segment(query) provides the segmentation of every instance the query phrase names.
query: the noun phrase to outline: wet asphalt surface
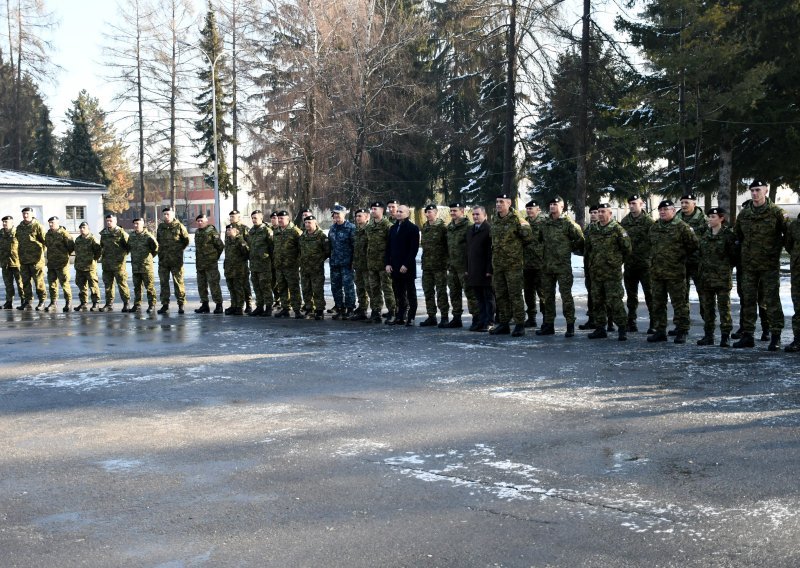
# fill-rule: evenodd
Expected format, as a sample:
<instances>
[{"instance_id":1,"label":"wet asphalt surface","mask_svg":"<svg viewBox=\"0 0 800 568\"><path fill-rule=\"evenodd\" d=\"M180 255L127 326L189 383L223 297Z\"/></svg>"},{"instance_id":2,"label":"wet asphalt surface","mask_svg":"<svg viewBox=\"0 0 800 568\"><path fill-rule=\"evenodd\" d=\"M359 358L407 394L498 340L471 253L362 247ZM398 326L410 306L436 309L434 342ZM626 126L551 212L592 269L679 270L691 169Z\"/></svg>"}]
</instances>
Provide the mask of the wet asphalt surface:
<instances>
[{"instance_id":1,"label":"wet asphalt surface","mask_svg":"<svg viewBox=\"0 0 800 568\"><path fill-rule=\"evenodd\" d=\"M800 448L800 374L797 355L766 352L766 342L744 351L693 345L702 332L695 304L689 345L647 344L641 332L627 342L563 337L563 318L556 321L558 336L514 339L458 330L396 328L352 322L187 315L124 314L116 312L76 314L0 311L0 566L79 566L540 566L749 566L790 567L800 565L800 485L796 473ZM586 298L578 296L580 315Z\"/></svg>"}]
</instances>

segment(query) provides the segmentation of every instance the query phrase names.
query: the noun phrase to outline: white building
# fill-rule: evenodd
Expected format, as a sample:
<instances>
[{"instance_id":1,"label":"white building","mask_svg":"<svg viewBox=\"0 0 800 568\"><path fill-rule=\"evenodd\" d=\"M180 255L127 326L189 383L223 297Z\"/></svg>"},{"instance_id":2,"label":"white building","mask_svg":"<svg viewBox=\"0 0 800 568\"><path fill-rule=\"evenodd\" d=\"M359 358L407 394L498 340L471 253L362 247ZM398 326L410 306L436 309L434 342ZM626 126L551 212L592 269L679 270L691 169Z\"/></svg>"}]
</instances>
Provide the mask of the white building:
<instances>
[{"instance_id":1,"label":"white building","mask_svg":"<svg viewBox=\"0 0 800 568\"><path fill-rule=\"evenodd\" d=\"M32 208L35 217L46 227L47 219L53 216L59 216L60 224L73 233L77 233L79 224L83 221L87 222L93 232L99 232L104 226L103 196L109 192L105 185L69 179L53 177L18 171L0 169L0 216L13 215L16 225L21 219L21 210L26 207Z\"/></svg>"}]
</instances>

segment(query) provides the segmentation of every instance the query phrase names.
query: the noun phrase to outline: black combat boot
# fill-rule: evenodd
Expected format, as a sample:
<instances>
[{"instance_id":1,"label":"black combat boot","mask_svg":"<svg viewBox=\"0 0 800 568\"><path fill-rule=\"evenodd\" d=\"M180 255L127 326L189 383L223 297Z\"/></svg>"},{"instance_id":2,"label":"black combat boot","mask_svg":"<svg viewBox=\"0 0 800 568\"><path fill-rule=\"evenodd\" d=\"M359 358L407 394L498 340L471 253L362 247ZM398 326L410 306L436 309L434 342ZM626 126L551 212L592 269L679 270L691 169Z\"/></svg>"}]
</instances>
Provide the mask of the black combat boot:
<instances>
[{"instance_id":1,"label":"black combat boot","mask_svg":"<svg viewBox=\"0 0 800 568\"><path fill-rule=\"evenodd\" d=\"M760 339L760 341L764 342L772 340L769 331L765 330L763 330Z\"/></svg>"},{"instance_id":2,"label":"black combat boot","mask_svg":"<svg viewBox=\"0 0 800 568\"><path fill-rule=\"evenodd\" d=\"M745 332L742 332L740 339L733 344L733 348L753 348L755 345L753 334Z\"/></svg>"},{"instance_id":3,"label":"black combat boot","mask_svg":"<svg viewBox=\"0 0 800 568\"><path fill-rule=\"evenodd\" d=\"M181 315L185 314L184 304L182 303L178 303L178 314Z\"/></svg>"},{"instance_id":4,"label":"black combat boot","mask_svg":"<svg viewBox=\"0 0 800 568\"><path fill-rule=\"evenodd\" d=\"M339 307L335 306L326 310L328 314L332 314L337 312L338 308Z\"/></svg>"},{"instance_id":5,"label":"black combat boot","mask_svg":"<svg viewBox=\"0 0 800 568\"><path fill-rule=\"evenodd\" d=\"M139 303L134 303L133 307L130 311L133 313L137 313L141 312L141 304Z\"/></svg>"},{"instance_id":6,"label":"black combat boot","mask_svg":"<svg viewBox=\"0 0 800 568\"><path fill-rule=\"evenodd\" d=\"M438 322L436 317L434 316L428 316L424 321L420 322L419 327L432 327L437 326Z\"/></svg>"},{"instance_id":7,"label":"black combat boot","mask_svg":"<svg viewBox=\"0 0 800 568\"><path fill-rule=\"evenodd\" d=\"M328 310L329 313L333 313L332 319L337 321L340 320L344 318L344 308L338 307L338 306Z\"/></svg>"},{"instance_id":8,"label":"black combat boot","mask_svg":"<svg viewBox=\"0 0 800 568\"><path fill-rule=\"evenodd\" d=\"M263 309L261 305L259 305L253 310L252 310L250 314L247 314L252 317L259 316L263 314Z\"/></svg>"},{"instance_id":9,"label":"black combat boot","mask_svg":"<svg viewBox=\"0 0 800 568\"><path fill-rule=\"evenodd\" d=\"M232 315L232 314L235 309L233 305L232 305L227 308L225 308L224 313L224 315ZM276 317L281 317L280 315L276 315Z\"/></svg>"},{"instance_id":10,"label":"black combat boot","mask_svg":"<svg viewBox=\"0 0 800 568\"><path fill-rule=\"evenodd\" d=\"M306 315L301 311L295 311L295 316L294 314L295 319L305 319L306 317ZM314 317L310 314L309 312L309 317Z\"/></svg>"},{"instance_id":11,"label":"black combat boot","mask_svg":"<svg viewBox=\"0 0 800 568\"><path fill-rule=\"evenodd\" d=\"M67 313L71 312L72 310L72 305L70 301L67 301L67 302L63 308L62 307L62 312Z\"/></svg>"},{"instance_id":12,"label":"black combat boot","mask_svg":"<svg viewBox=\"0 0 800 568\"><path fill-rule=\"evenodd\" d=\"M74 311L87 311L87 305L85 302L81 302L79 305L74 308Z\"/></svg>"},{"instance_id":13,"label":"black combat boot","mask_svg":"<svg viewBox=\"0 0 800 568\"><path fill-rule=\"evenodd\" d=\"M525 335L526 334L524 324L521 324L517 323L514 328L511 334L512 337L520 337Z\"/></svg>"},{"instance_id":14,"label":"black combat boot","mask_svg":"<svg viewBox=\"0 0 800 568\"><path fill-rule=\"evenodd\" d=\"M612 321L608 321L606 328L607 332L611 332L615 331L615 327L613 322Z\"/></svg>"},{"instance_id":15,"label":"black combat boot","mask_svg":"<svg viewBox=\"0 0 800 568\"><path fill-rule=\"evenodd\" d=\"M285 308L280 311L274 314L274 317L279 318L286 318L291 317L291 314L289 308Z\"/></svg>"},{"instance_id":16,"label":"black combat boot","mask_svg":"<svg viewBox=\"0 0 800 568\"><path fill-rule=\"evenodd\" d=\"M21 304L18 307L17 305L17 310L22 310L31 309L31 306L29 302L23 300Z\"/></svg>"},{"instance_id":17,"label":"black combat boot","mask_svg":"<svg viewBox=\"0 0 800 568\"><path fill-rule=\"evenodd\" d=\"M627 324L626 331L629 332L634 333L638 332L638 327L636 321L631 320L633 321L628 321Z\"/></svg>"},{"instance_id":18,"label":"black combat boot","mask_svg":"<svg viewBox=\"0 0 800 568\"><path fill-rule=\"evenodd\" d=\"M781 334L779 333L772 333L771 336L770 343L768 347L768 351L779 351L781 346L781 340L780 342Z\"/></svg>"},{"instance_id":19,"label":"black combat boot","mask_svg":"<svg viewBox=\"0 0 800 568\"><path fill-rule=\"evenodd\" d=\"M156 309L155 307L155 303L153 302L148 302L148 307L146 311L149 315L150 314L154 313Z\"/></svg>"},{"instance_id":20,"label":"black combat boot","mask_svg":"<svg viewBox=\"0 0 800 568\"><path fill-rule=\"evenodd\" d=\"M627 339L627 330L623 328L619 328L618 333L618 341L626 341Z\"/></svg>"},{"instance_id":21,"label":"black combat boot","mask_svg":"<svg viewBox=\"0 0 800 568\"><path fill-rule=\"evenodd\" d=\"M677 335L678 332L676 327L675 329L669 330L668 335L668 336L673 337Z\"/></svg>"},{"instance_id":22,"label":"black combat boot","mask_svg":"<svg viewBox=\"0 0 800 568\"><path fill-rule=\"evenodd\" d=\"M237 308L232 308L231 314L229 315L238 316L243 316L244 314L242 307L235 307Z\"/></svg>"},{"instance_id":23,"label":"black combat boot","mask_svg":"<svg viewBox=\"0 0 800 568\"><path fill-rule=\"evenodd\" d=\"M202 302L199 308L195 309L194 312L198 314L206 314L210 313L210 307L208 302Z\"/></svg>"},{"instance_id":24,"label":"black combat boot","mask_svg":"<svg viewBox=\"0 0 800 568\"><path fill-rule=\"evenodd\" d=\"M653 343L658 342L664 342L668 341L668 337L667 332L658 330L651 334L647 338L647 342Z\"/></svg>"},{"instance_id":25,"label":"black combat boot","mask_svg":"<svg viewBox=\"0 0 800 568\"><path fill-rule=\"evenodd\" d=\"M223 314L224 312L223 308L222 303L216 303L215 308L213 312L213 314Z\"/></svg>"},{"instance_id":26,"label":"black combat boot","mask_svg":"<svg viewBox=\"0 0 800 568\"><path fill-rule=\"evenodd\" d=\"M91 307L90 306L89 311L93 312L95 311L99 311L98 302L99 301L93 300Z\"/></svg>"},{"instance_id":27,"label":"black combat boot","mask_svg":"<svg viewBox=\"0 0 800 568\"><path fill-rule=\"evenodd\" d=\"M163 303L161 307L158 311L157 313L160 315L167 314L169 310L169 303Z\"/></svg>"},{"instance_id":28,"label":"black combat boot","mask_svg":"<svg viewBox=\"0 0 800 568\"><path fill-rule=\"evenodd\" d=\"M450 320L449 320L448 316L443 314L441 319L437 327L441 329L445 329L445 328L449 327Z\"/></svg>"},{"instance_id":29,"label":"black combat boot","mask_svg":"<svg viewBox=\"0 0 800 568\"><path fill-rule=\"evenodd\" d=\"M57 307L56 302L51 301L44 307L44 311L47 312L53 311L57 311ZM37 306L37 310L38 312L38 308Z\"/></svg>"},{"instance_id":30,"label":"black combat boot","mask_svg":"<svg viewBox=\"0 0 800 568\"><path fill-rule=\"evenodd\" d=\"M247 300L246 305L246 309L245 307L244 313L248 314L252 313L252 300ZM243 314L239 314L237 315L241 315Z\"/></svg>"},{"instance_id":31,"label":"black combat boot","mask_svg":"<svg viewBox=\"0 0 800 568\"><path fill-rule=\"evenodd\" d=\"M524 327L529 328L536 328L537 326L536 317L535 313L534 315L529 315L524 323Z\"/></svg>"},{"instance_id":32,"label":"black combat boot","mask_svg":"<svg viewBox=\"0 0 800 568\"><path fill-rule=\"evenodd\" d=\"M6 301L3 306L3 309L12 309L13 307L13 305L11 301Z\"/></svg>"},{"instance_id":33,"label":"black combat boot","mask_svg":"<svg viewBox=\"0 0 800 568\"><path fill-rule=\"evenodd\" d=\"M549 323L542 323L541 327L534 333L538 336L554 335L555 333L554 325Z\"/></svg>"},{"instance_id":34,"label":"black combat boot","mask_svg":"<svg viewBox=\"0 0 800 568\"><path fill-rule=\"evenodd\" d=\"M366 321L372 323L381 323L382 319L381 315L380 310L372 310L370 319Z\"/></svg>"},{"instance_id":35,"label":"black combat boot","mask_svg":"<svg viewBox=\"0 0 800 568\"><path fill-rule=\"evenodd\" d=\"M412 317L410 317L406 320L405 325L407 327L413 327L414 325L414 318Z\"/></svg>"},{"instance_id":36,"label":"black combat boot","mask_svg":"<svg viewBox=\"0 0 800 568\"><path fill-rule=\"evenodd\" d=\"M511 333L510 327L508 323L500 323L491 328L489 332L490 335L506 335Z\"/></svg>"},{"instance_id":37,"label":"black combat boot","mask_svg":"<svg viewBox=\"0 0 800 568\"><path fill-rule=\"evenodd\" d=\"M475 332L477 331L482 327L480 322L476 320L473 320L473 322L469 328L469 331Z\"/></svg>"},{"instance_id":38,"label":"black combat boot","mask_svg":"<svg viewBox=\"0 0 800 568\"><path fill-rule=\"evenodd\" d=\"M596 323L593 318L590 318L585 324L581 324L577 327L581 330L585 330L594 329L596 328Z\"/></svg>"},{"instance_id":39,"label":"black combat boot","mask_svg":"<svg viewBox=\"0 0 800 568\"><path fill-rule=\"evenodd\" d=\"M454 315L450 322L446 324L446 328L456 329L457 328L463 328L463 324L461 315Z\"/></svg>"},{"instance_id":40,"label":"black combat boot","mask_svg":"<svg viewBox=\"0 0 800 568\"><path fill-rule=\"evenodd\" d=\"M44 305L44 299L39 299L39 301L35 309L36 311L40 311L43 309Z\"/></svg>"},{"instance_id":41,"label":"black combat boot","mask_svg":"<svg viewBox=\"0 0 800 568\"><path fill-rule=\"evenodd\" d=\"M744 333L742 328L740 326L735 332L731 334L731 338L735 340L741 339L741 338L743 334Z\"/></svg>"},{"instance_id":42,"label":"black combat boot","mask_svg":"<svg viewBox=\"0 0 800 568\"><path fill-rule=\"evenodd\" d=\"M674 339L674 343L677 344L685 344L687 341L687 332L682 330L677 330Z\"/></svg>"},{"instance_id":43,"label":"black combat boot","mask_svg":"<svg viewBox=\"0 0 800 568\"><path fill-rule=\"evenodd\" d=\"M324 318L324 310L317 310L314 316L314 319L317 321L323 320Z\"/></svg>"},{"instance_id":44,"label":"black combat boot","mask_svg":"<svg viewBox=\"0 0 800 568\"><path fill-rule=\"evenodd\" d=\"M364 321L368 319L366 315L366 309L358 308L350 317L350 321Z\"/></svg>"},{"instance_id":45,"label":"black combat boot","mask_svg":"<svg viewBox=\"0 0 800 568\"><path fill-rule=\"evenodd\" d=\"M346 308L345 312L343 315L341 319L346 320L352 320L352 318L355 312L354 308Z\"/></svg>"},{"instance_id":46,"label":"black combat boot","mask_svg":"<svg viewBox=\"0 0 800 568\"><path fill-rule=\"evenodd\" d=\"M590 339L595 339L606 338L608 337L606 327L598 325L587 337Z\"/></svg>"},{"instance_id":47,"label":"black combat boot","mask_svg":"<svg viewBox=\"0 0 800 568\"><path fill-rule=\"evenodd\" d=\"M796 337L791 343L784 348L785 353L786 352L793 353L800 352L800 342Z\"/></svg>"},{"instance_id":48,"label":"black combat boot","mask_svg":"<svg viewBox=\"0 0 800 568\"><path fill-rule=\"evenodd\" d=\"M721 334L720 347L721 347L725 348L730 347L729 338L729 334L727 333L723 333Z\"/></svg>"},{"instance_id":49,"label":"black combat boot","mask_svg":"<svg viewBox=\"0 0 800 568\"><path fill-rule=\"evenodd\" d=\"M697 346L707 346L714 345L715 341L714 338L713 333L709 333L707 332L702 338L697 341Z\"/></svg>"},{"instance_id":50,"label":"black combat boot","mask_svg":"<svg viewBox=\"0 0 800 568\"><path fill-rule=\"evenodd\" d=\"M652 320L651 320L649 324L649 326L646 332L647 335L650 335L656 333L655 327L654 326Z\"/></svg>"},{"instance_id":51,"label":"black combat boot","mask_svg":"<svg viewBox=\"0 0 800 568\"><path fill-rule=\"evenodd\" d=\"M128 302L127 301L123 303L123 307L121 311L124 313L127 313L131 311L130 307Z\"/></svg>"},{"instance_id":52,"label":"black combat boot","mask_svg":"<svg viewBox=\"0 0 800 568\"><path fill-rule=\"evenodd\" d=\"M113 304L109 303L107 303L102 307L101 307L99 311L104 312L113 312Z\"/></svg>"},{"instance_id":53,"label":"black combat boot","mask_svg":"<svg viewBox=\"0 0 800 568\"><path fill-rule=\"evenodd\" d=\"M273 311L271 307L267 306L264 309L263 313L260 315L263 317L271 317L273 313Z\"/></svg>"},{"instance_id":54,"label":"black combat boot","mask_svg":"<svg viewBox=\"0 0 800 568\"><path fill-rule=\"evenodd\" d=\"M396 309L389 309L385 317L386 320L393 320L397 317ZM379 323L381 322L377 322L375 323Z\"/></svg>"},{"instance_id":55,"label":"black combat boot","mask_svg":"<svg viewBox=\"0 0 800 568\"><path fill-rule=\"evenodd\" d=\"M564 335L565 338L569 338L574 337L575 333L575 324L573 323L568 323L567 325L567 329Z\"/></svg>"}]
</instances>

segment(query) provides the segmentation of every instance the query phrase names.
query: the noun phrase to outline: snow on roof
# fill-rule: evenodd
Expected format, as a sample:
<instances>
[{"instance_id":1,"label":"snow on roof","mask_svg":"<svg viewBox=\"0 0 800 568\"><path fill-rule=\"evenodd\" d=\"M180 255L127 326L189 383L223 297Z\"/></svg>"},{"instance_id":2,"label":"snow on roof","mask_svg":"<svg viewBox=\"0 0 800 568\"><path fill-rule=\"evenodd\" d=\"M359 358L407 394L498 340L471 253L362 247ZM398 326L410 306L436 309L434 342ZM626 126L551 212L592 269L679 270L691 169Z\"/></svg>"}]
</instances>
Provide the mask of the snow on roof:
<instances>
[{"instance_id":1,"label":"snow on roof","mask_svg":"<svg viewBox=\"0 0 800 568\"><path fill-rule=\"evenodd\" d=\"M86 189L105 190L106 186L100 184L66 178L62 178L12 170L0 169L0 189L16 188L14 189L29 188L66 189Z\"/></svg>"}]
</instances>

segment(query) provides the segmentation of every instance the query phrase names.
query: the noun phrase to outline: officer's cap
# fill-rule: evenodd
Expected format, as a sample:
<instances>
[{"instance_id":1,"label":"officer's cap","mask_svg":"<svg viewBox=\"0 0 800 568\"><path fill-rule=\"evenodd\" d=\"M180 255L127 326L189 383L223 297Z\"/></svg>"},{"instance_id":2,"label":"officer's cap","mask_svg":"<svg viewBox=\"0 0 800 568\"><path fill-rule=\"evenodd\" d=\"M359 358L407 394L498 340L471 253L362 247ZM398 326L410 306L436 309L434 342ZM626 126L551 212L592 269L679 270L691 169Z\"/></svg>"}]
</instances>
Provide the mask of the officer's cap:
<instances>
[{"instance_id":1,"label":"officer's cap","mask_svg":"<svg viewBox=\"0 0 800 568\"><path fill-rule=\"evenodd\" d=\"M170 206L166 207L165 206L162 210L162 213L167 212L174 212L174 208Z\"/></svg>"},{"instance_id":2,"label":"officer's cap","mask_svg":"<svg viewBox=\"0 0 800 568\"><path fill-rule=\"evenodd\" d=\"M448 207L451 209L464 209L465 205L463 203L457 202L452 202L454 203L450 203Z\"/></svg>"},{"instance_id":3,"label":"officer's cap","mask_svg":"<svg viewBox=\"0 0 800 568\"><path fill-rule=\"evenodd\" d=\"M611 205L610 204L606 202L607 203L601 203L597 205L597 209L610 209L611 207Z\"/></svg>"},{"instance_id":4,"label":"officer's cap","mask_svg":"<svg viewBox=\"0 0 800 568\"><path fill-rule=\"evenodd\" d=\"M720 216L724 216L726 213L724 209L720 207L712 207L707 211L707 215L712 215L712 214Z\"/></svg>"},{"instance_id":5,"label":"officer's cap","mask_svg":"<svg viewBox=\"0 0 800 568\"><path fill-rule=\"evenodd\" d=\"M59 217L57 216L53 216L48 219L48 222L59 221Z\"/></svg>"},{"instance_id":6,"label":"officer's cap","mask_svg":"<svg viewBox=\"0 0 800 568\"><path fill-rule=\"evenodd\" d=\"M79 224L79 228L88 227L89 227L88 223L84 221Z\"/></svg>"},{"instance_id":7,"label":"officer's cap","mask_svg":"<svg viewBox=\"0 0 800 568\"><path fill-rule=\"evenodd\" d=\"M289 215L289 213L285 210L281 210L277 212L277 216L282 217L286 216L287 218Z\"/></svg>"},{"instance_id":8,"label":"officer's cap","mask_svg":"<svg viewBox=\"0 0 800 568\"><path fill-rule=\"evenodd\" d=\"M532 200L525 204L526 209L527 208L532 207L539 207L538 201L534 200Z\"/></svg>"},{"instance_id":9,"label":"officer's cap","mask_svg":"<svg viewBox=\"0 0 800 568\"><path fill-rule=\"evenodd\" d=\"M627 200L628 204L629 203L640 200L643 198L638 194L634 194L630 196L629 196Z\"/></svg>"},{"instance_id":10,"label":"officer's cap","mask_svg":"<svg viewBox=\"0 0 800 568\"><path fill-rule=\"evenodd\" d=\"M141 218L137 218L139 217L135 218L131 221L134 223L138 222L142 222L144 220Z\"/></svg>"},{"instance_id":11,"label":"officer's cap","mask_svg":"<svg viewBox=\"0 0 800 568\"><path fill-rule=\"evenodd\" d=\"M749 189L751 189L759 187L766 187L767 185L765 182L757 179L755 179L749 184Z\"/></svg>"},{"instance_id":12,"label":"officer's cap","mask_svg":"<svg viewBox=\"0 0 800 568\"><path fill-rule=\"evenodd\" d=\"M399 202L395 199L389 199L391 200L387 201L387 205L399 205Z\"/></svg>"},{"instance_id":13,"label":"officer's cap","mask_svg":"<svg viewBox=\"0 0 800 568\"><path fill-rule=\"evenodd\" d=\"M259 209L257 209L251 212L251 216L258 214L263 214L263 212Z\"/></svg>"},{"instance_id":14,"label":"officer's cap","mask_svg":"<svg viewBox=\"0 0 800 568\"><path fill-rule=\"evenodd\" d=\"M385 208L384 204L381 202L377 201L370 204L370 208L375 208L373 207L381 208Z\"/></svg>"},{"instance_id":15,"label":"officer's cap","mask_svg":"<svg viewBox=\"0 0 800 568\"><path fill-rule=\"evenodd\" d=\"M33 211L31 207L26 207L21 210L22 213L28 212L32 212Z\"/></svg>"},{"instance_id":16,"label":"officer's cap","mask_svg":"<svg viewBox=\"0 0 800 568\"><path fill-rule=\"evenodd\" d=\"M234 224L230 224L226 225L226 230L239 230L237 226Z\"/></svg>"},{"instance_id":17,"label":"officer's cap","mask_svg":"<svg viewBox=\"0 0 800 568\"><path fill-rule=\"evenodd\" d=\"M306 208L301 211L301 215L307 213L311 214L312 213L311 209Z\"/></svg>"},{"instance_id":18,"label":"officer's cap","mask_svg":"<svg viewBox=\"0 0 800 568\"><path fill-rule=\"evenodd\" d=\"M2 217L2 221L6 221L13 220L13 217L9 215L5 215L7 216Z\"/></svg>"},{"instance_id":19,"label":"officer's cap","mask_svg":"<svg viewBox=\"0 0 800 568\"><path fill-rule=\"evenodd\" d=\"M239 211L234 209L229 213L229 217L231 215L239 215L240 213Z\"/></svg>"},{"instance_id":20,"label":"officer's cap","mask_svg":"<svg viewBox=\"0 0 800 568\"><path fill-rule=\"evenodd\" d=\"M272 211L271 215L270 213L270 218L277 218L279 215L277 211Z\"/></svg>"},{"instance_id":21,"label":"officer's cap","mask_svg":"<svg viewBox=\"0 0 800 568\"><path fill-rule=\"evenodd\" d=\"M114 219L117 217L112 213L110 213L105 216L105 219Z\"/></svg>"},{"instance_id":22,"label":"officer's cap","mask_svg":"<svg viewBox=\"0 0 800 568\"><path fill-rule=\"evenodd\" d=\"M337 213L346 214L348 209L344 206L340 204L335 204L332 208L332 213Z\"/></svg>"},{"instance_id":23,"label":"officer's cap","mask_svg":"<svg viewBox=\"0 0 800 568\"><path fill-rule=\"evenodd\" d=\"M563 201L561 197L559 196L555 196L549 200L548 205L558 203L563 203Z\"/></svg>"},{"instance_id":24,"label":"officer's cap","mask_svg":"<svg viewBox=\"0 0 800 568\"><path fill-rule=\"evenodd\" d=\"M206 215L204 214L199 214L195 219L196 221L206 217Z\"/></svg>"},{"instance_id":25,"label":"officer's cap","mask_svg":"<svg viewBox=\"0 0 800 568\"><path fill-rule=\"evenodd\" d=\"M658 209L673 207L674 207L674 204L672 200L667 199L662 201L658 204Z\"/></svg>"},{"instance_id":26,"label":"officer's cap","mask_svg":"<svg viewBox=\"0 0 800 568\"><path fill-rule=\"evenodd\" d=\"M589 212L597 211L599 207L597 204L590 204L589 207Z\"/></svg>"},{"instance_id":27,"label":"officer's cap","mask_svg":"<svg viewBox=\"0 0 800 568\"><path fill-rule=\"evenodd\" d=\"M368 209L360 208L355 211L355 215L365 213L363 214L369 213Z\"/></svg>"},{"instance_id":28,"label":"officer's cap","mask_svg":"<svg viewBox=\"0 0 800 568\"><path fill-rule=\"evenodd\" d=\"M506 194L502 193L504 194L498 194L496 197L496 199L505 199L510 200L512 199L510 195Z\"/></svg>"},{"instance_id":29,"label":"officer's cap","mask_svg":"<svg viewBox=\"0 0 800 568\"><path fill-rule=\"evenodd\" d=\"M697 198L696 194L690 192L681 196L680 200L690 200L695 201L698 199Z\"/></svg>"},{"instance_id":30,"label":"officer's cap","mask_svg":"<svg viewBox=\"0 0 800 568\"><path fill-rule=\"evenodd\" d=\"M316 221L316 218L312 215L310 215L306 217L305 216L304 221Z\"/></svg>"},{"instance_id":31,"label":"officer's cap","mask_svg":"<svg viewBox=\"0 0 800 568\"><path fill-rule=\"evenodd\" d=\"M438 208L436 205L432 204L429 204L424 207L424 212L433 211L431 210L435 211L439 209Z\"/></svg>"}]
</instances>

